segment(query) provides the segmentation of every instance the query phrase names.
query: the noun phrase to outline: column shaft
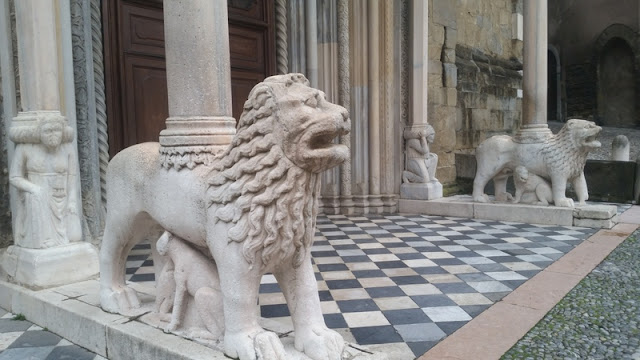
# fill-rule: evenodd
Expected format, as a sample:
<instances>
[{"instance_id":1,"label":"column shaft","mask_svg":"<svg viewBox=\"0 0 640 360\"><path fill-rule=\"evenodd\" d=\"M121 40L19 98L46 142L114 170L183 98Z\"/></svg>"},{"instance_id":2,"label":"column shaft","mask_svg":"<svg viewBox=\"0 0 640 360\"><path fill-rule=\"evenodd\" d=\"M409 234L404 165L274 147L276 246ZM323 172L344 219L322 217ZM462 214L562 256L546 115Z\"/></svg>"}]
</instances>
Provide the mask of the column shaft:
<instances>
[{"instance_id":1,"label":"column shaft","mask_svg":"<svg viewBox=\"0 0 640 360\"><path fill-rule=\"evenodd\" d=\"M235 121L232 117L231 94L230 57L227 6L226 1L194 0L172 0L164 3L165 40L169 111L169 117L166 121L167 128L160 133L161 154L163 155L163 166L181 168L185 166L192 168L200 164L209 164L215 154L225 150L235 133Z\"/></svg>"},{"instance_id":2,"label":"column shaft","mask_svg":"<svg viewBox=\"0 0 640 360\"><path fill-rule=\"evenodd\" d=\"M18 59L20 75L20 84L22 111L60 111L60 104L58 62L58 46L56 26L56 11L54 2L50 0L22 0L15 2L16 20L16 27L19 38L18 45Z\"/></svg>"},{"instance_id":3,"label":"column shaft","mask_svg":"<svg viewBox=\"0 0 640 360\"><path fill-rule=\"evenodd\" d=\"M317 4L316 0L307 0L305 10L305 20L307 28L306 35L306 40L307 76L312 87L318 87L318 66L317 35Z\"/></svg>"},{"instance_id":4,"label":"column shaft","mask_svg":"<svg viewBox=\"0 0 640 360\"><path fill-rule=\"evenodd\" d=\"M547 0L529 0L524 2L524 34L523 94L523 127L546 127L547 121L547 55L548 47Z\"/></svg>"},{"instance_id":5,"label":"column shaft","mask_svg":"<svg viewBox=\"0 0 640 360\"><path fill-rule=\"evenodd\" d=\"M369 91L369 99L368 103L369 111L369 170L370 174L369 185L369 193L374 196L370 199L372 206L383 206L379 197L380 193L380 87L380 17L379 4L378 0L370 0L367 4L369 13L368 30L369 35L368 39L369 47L368 59L369 67L368 85Z\"/></svg>"},{"instance_id":6,"label":"column shaft","mask_svg":"<svg viewBox=\"0 0 640 360\"><path fill-rule=\"evenodd\" d=\"M411 7L412 55L412 69L410 83L411 81L411 104L410 121L412 126L421 125L426 125L428 122L427 118L428 114L428 45L428 18L429 14L428 9L428 2L421 0L412 0Z\"/></svg>"}]
</instances>

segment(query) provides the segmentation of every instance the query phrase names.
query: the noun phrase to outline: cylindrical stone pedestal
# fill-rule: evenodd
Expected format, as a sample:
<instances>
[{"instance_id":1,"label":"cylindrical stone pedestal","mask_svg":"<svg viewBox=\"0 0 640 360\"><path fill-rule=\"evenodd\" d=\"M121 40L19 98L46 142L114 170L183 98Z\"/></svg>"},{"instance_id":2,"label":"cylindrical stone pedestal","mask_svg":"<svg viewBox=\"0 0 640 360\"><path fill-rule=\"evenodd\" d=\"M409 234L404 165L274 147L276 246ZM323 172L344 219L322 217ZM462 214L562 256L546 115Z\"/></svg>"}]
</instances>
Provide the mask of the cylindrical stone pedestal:
<instances>
[{"instance_id":1,"label":"cylindrical stone pedestal","mask_svg":"<svg viewBox=\"0 0 640 360\"><path fill-rule=\"evenodd\" d=\"M225 150L235 133L235 121L232 115L229 37L226 1L194 0L173 0L164 3L164 16L169 112L169 117L166 121L166 129L160 133L161 153L164 167L180 169L184 167L192 168L201 164L209 164L215 155Z\"/></svg>"}]
</instances>

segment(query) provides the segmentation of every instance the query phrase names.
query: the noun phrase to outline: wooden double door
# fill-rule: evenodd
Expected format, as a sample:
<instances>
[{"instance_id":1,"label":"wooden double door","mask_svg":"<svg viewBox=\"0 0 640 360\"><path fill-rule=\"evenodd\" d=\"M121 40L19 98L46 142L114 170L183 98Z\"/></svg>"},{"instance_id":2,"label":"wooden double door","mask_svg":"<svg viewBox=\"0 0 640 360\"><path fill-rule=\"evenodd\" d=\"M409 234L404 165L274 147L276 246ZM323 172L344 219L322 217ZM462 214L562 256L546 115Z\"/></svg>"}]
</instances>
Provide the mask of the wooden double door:
<instances>
[{"instance_id":1,"label":"wooden double door","mask_svg":"<svg viewBox=\"0 0 640 360\"><path fill-rule=\"evenodd\" d=\"M103 17L104 51L106 95L110 152L111 156L128 146L147 141L158 141L160 131L165 128L165 120L168 116L168 100L167 93L162 0L105 0L102 5ZM275 72L275 45L273 0L228 0L228 9L231 65L233 115L237 120L241 113L243 104L253 86Z\"/></svg>"}]
</instances>

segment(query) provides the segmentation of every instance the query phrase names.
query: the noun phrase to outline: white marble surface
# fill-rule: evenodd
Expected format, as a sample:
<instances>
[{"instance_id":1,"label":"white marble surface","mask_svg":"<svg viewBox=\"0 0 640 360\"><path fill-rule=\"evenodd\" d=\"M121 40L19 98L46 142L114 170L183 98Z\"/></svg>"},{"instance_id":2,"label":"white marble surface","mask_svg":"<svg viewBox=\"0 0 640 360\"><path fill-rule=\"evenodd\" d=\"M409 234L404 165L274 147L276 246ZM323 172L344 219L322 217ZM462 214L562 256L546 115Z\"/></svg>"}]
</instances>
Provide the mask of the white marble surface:
<instances>
[{"instance_id":1,"label":"white marble surface","mask_svg":"<svg viewBox=\"0 0 640 360\"><path fill-rule=\"evenodd\" d=\"M343 336L326 327L322 314L310 254L320 187L320 173L345 161L350 155L349 147L332 142L337 136L349 134L350 122L346 109L329 102L321 91L311 88L307 79L300 73L269 77L252 89L238 124L237 133L227 150L212 164L179 171L162 167L157 143L138 144L121 151L109 163L108 178L107 220L101 251L100 277L101 283L100 296L102 308L113 313L127 313L140 308L140 300L133 289L124 283L123 271L128 249L145 238L159 236L158 230L165 229L194 246L202 254L171 257L178 271L178 259L191 274L182 282L174 275L176 287L174 306L179 305L177 295L192 294L197 308L202 288L214 289L219 284L223 305L213 313L224 313L224 353L245 360L253 360L262 356L269 359L285 359L284 349L278 337L259 326L256 303L261 275L271 271L282 286L289 303L295 330L295 348L315 360L339 358L344 348ZM200 262L210 255L217 279L197 279L198 269L188 269L187 261ZM187 291L177 291L179 285L187 285ZM167 330L174 330L178 324L171 323ZM218 325L206 324L208 329Z\"/></svg>"}]
</instances>

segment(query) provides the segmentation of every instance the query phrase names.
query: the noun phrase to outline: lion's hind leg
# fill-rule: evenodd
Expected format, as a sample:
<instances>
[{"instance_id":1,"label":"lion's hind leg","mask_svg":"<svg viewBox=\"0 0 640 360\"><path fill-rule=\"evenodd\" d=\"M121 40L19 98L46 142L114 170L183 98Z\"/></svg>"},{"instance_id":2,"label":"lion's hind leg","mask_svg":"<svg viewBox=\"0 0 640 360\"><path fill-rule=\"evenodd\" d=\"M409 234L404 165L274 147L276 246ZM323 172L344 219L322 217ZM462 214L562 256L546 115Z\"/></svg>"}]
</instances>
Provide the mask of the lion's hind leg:
<instances>
[{"instance_id":1,"label":"lion's hind leg","mask_svg":"<svg viewBox=\"0 0 640 360\"><path fill-rule=\"evenodd\" d=\"M108 214L100 255L100 298L102 307L106 312L121 313L139 308L140 304L136 292L125 284L126 259L131 249L147 235L150 229L155 228L155 224L145 212L131 217L127 211L118 212L112 211Z\"/></svg>"}]
</instances>

